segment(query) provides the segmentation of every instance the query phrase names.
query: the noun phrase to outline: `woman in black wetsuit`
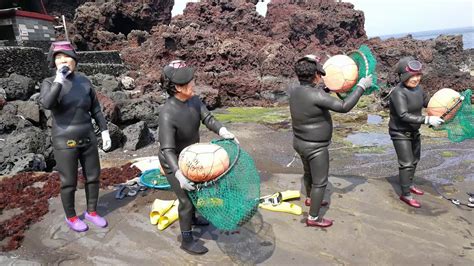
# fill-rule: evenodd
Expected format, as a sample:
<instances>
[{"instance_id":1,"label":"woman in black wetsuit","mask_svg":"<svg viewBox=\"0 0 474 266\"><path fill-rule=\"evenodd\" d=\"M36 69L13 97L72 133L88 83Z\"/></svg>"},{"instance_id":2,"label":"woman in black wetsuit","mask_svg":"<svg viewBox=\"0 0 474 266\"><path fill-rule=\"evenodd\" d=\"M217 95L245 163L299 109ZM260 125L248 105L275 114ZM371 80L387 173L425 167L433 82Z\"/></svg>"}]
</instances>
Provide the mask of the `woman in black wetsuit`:
<instances>
[{"instance_id":1,"label":"woman in black wetsuit","mask_svg":"<svg viewBox=\"0 0 474 266\"><path fill-rule=\"evenodd\" d=\"M160 146L159 159L168 181L179 200L179 220L182 237L181 248L191 254L204 254L209 250L194 239L192 233L192 225L203 226L210 224L205 218L195 216L195 209L186 191L194 190L194 184L183 175L178 166L178 155L185 147L200 142L199 129L201 121L208 129L218 134L223 138L236 140L234 135L227 130L220 122L215 119L211 113L201 101L198 96L194 96L194 69L186 65L184 61L180 60L176 60L164 67L161 80L161 84L170 96L166 101L160 112L159 123L159 134Z\"/></svg>"},{"instance_id":2,"label":"woman in black wetsuit","mask_svg":"<svg viewBox=\"0 0 474 266\"><path fill-rule=\"evenodd\" d=\"M423 107L427 107L429 100L428 96L419 85L422 77L422 64L414 58L410 56L399 60L396 67L396 71L400 78L400 83L391 91L389 104L390 110L389 132L398 157L399 169L399 177L401 189L400 199L412 207L418 208L422 205L410 194L423 195L423 191L415 187L413 183L414 176L417 164L420 159L421 142L419 129L422 124L427 124L435 127L444 122L440 117L434 116L424 116L420 113Z\"/></svg>"},{"instance_id":3,"label":"woman in black wetsuit","mask_svg":"<svg viewBox=\"0 0 474 266\"><path fill-rule=\"evenodd\" d=\"M371 76L365 77L360 80L355 90L343 101L331 96L320 77L326 73L314 55L307 55L296 62L295 69L300 85L289 90L290 98L290 110L294 137L293 140L293 147L300 156L303 164L304 174L303 178L308 198L304 203L311 208L306 222L307 226L328 227L332 225L332 221L321 217L319 212L322 204L324 195L328 180L329 160L329 156L328 147L331 141L333 128L331 115L329 111L333 111L343 113L350 111L357 103L366 88L371 87L372 81Z\"/></svg>"},{"instance_id":4,"label":"woman in black wetsuit","mask_svg":"<svg viewBox=\"0 0 474 266\"><path fill-rule=\"evenodd\" d=\"M104 150L110 149L111 141L107 127L107 122L104 117L90 80L82 74L75 71L77 64L78 57L70 42L54 42L48 54L48 60L51 68L57 68L56 75L45 79L41 86L39 102L44 108L51 111L52 117L52 139L56 168L60 175L61 187L61 198L66 216L66 222L71 229L79 232L88 230L88 226L75 214L75 195L77 180L78 161L80 161L83 170L83 174L86 179L85 188L87 203L87 210L84 214L85 219L100 227L106 227L107 221L96 213L99 191L100 164L96 138L91 120L93 118L99 126L102 136Z\"/></svg>"}]
</instances>

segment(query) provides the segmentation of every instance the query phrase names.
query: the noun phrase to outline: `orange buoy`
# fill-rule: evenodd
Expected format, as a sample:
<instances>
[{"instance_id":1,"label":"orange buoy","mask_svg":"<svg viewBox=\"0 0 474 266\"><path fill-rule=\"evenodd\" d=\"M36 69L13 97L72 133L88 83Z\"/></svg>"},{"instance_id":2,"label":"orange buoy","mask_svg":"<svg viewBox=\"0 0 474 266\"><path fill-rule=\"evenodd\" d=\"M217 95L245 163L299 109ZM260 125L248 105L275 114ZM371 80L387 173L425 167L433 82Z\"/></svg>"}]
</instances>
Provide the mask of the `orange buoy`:
<instances>
[{"instance_id":1,"label":"orange buoy","mask_svg":"<svg viewBox=\"0 0 474 266\"><path fill-rule=\"evenodd\" d=\"M192 181L197 182L203 182L212 180L224 173L229 167L229 157L225 149L218 145L205 143L197 143L187 147L180 153L178 163L180 169L185 176Z\"/></svg>"},{"instance_id":2,"label":"orange buoy","mask_svg":"<svg viewBox=\"0 0 474 266\"><path fill-rule=\"evenodd\" d=\"M325 85L332 91L338 93L346 92L352 88L357 82L358 78L358 68L354 60L348 56L344 55L335 55L327 60L323 65L323 69L325 70L326 74L323 78Z\"/></svg>"},{"instance_id":3,"label":"orange buoy","mask_svg":"<svg viewBox=\"0 0 474 266\"><path fill-rule=\"evenodd\" d=\"M442 117L449 109L453 108L443 119L446 121L452 119L455 115L458 110L461 106L461 104L456 104L460 102L461 94L449 88L443 88L436 92L431 98L428 104L427 111L428 115L433 116L437 116Z\"/></svg>"}]
</instances>

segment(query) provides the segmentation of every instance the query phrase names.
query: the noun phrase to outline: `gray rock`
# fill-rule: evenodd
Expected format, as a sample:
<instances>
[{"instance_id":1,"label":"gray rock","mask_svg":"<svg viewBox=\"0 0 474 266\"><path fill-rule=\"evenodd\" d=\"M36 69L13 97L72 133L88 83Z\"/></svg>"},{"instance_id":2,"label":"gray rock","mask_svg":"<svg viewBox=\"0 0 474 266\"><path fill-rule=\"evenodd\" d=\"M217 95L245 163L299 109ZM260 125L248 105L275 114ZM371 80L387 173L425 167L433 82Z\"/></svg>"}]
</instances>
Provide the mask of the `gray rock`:
<instances>
[{"instance_id":1,"label":"gray rock","mask_svg":"<svg viewBox=\"0 0 474 266\"><path fill-rule=\"evenodd\" d=\"M159 142L159 128L153 129L151 128L149 129L151 134L153 138L154 143L155 142Z\"/></svg>"},{"instance_id":2,"label":"gray rock","mask_svg":"<svg viewBox=\"0 0 474 266\"><path fill-rule=\"evenodd\" d=\"M116 91L114 92L113 92L108 95L114 102L118 102L130 99L129 94L127 92L121 91Z\"/></svg>"},{"instance_id":3,"label":"gray rock","mask_svg":"<svg viewBox=\"0 0 474 266\"><path fill-rule=\"evenodd\" d=\"M36 103L32 101L16 101L14 102L17 106L17 115L19 115L37 124L41 123L40 122L40 112L39 105Z\"/></svg>"},{"instance_id":4,"label":"gray rock","mask_svg":"<svg viewBox=\"0 0 474 266\"><path fill-rule=\"evenodd\" d=\"M0 86L5 92L7 101L20 100L28 100L35 92L35 84L34 80L28 77L15 74L11 74L9 78L0 78Z\"/></svg>"},{"instance_id":5,"label":"gray rock","mask_svg":"<svg viewBox=\"0 0 474 266\"><path fill-rule=\"evenodd\" d=\"M196 95L198 95L206 106L211 109L215 109L216 108L220 105L221 101L218 90L213 88L213 87L206 85L196 85L195 87L195 91Z\"/></svg>"},{"instance_id":6,"label":"gray rock","mask_svg":"<svg viewBox=\"0 0 474 266\"><path fill-rule=\"evenodd\" d=\"M119 118L122 124L128 125L136 123L140 121L145 121L149 127L153 127L153 128L158 126L159 108L159 104L145 99L129 99L131 100L122 101L118 103L120 111L120 116Z\"/></svg>"},{"instance_id":7,"label":"gray rock","mask_svg":"<svg viewBox=\"0 0 474 266\"><path fill-rule=\"evenodd\" d=\"M27 124L30 122L21 119L16 131L12 132L5 140L5 143L2 150L0 152L0 162L3 162L12 157L19 156L30 153L39 154L43 154L47 148L47 133L39 128L33 127Z\"/></svg>"},{"instance_id":8,"label":"gray rock","mask_svg":"<svg viewBox=\"0 0 474 266\"><path fill-rule=\"evenodd\" d=\"M134 151L145 146L153 142L153 137L150 132L146 123L142 121L135 124L129 126L124 129L123 133L125 137L125 142L124 149Z\"/></svg>"},{"instance_id":9,"label":"gray rock","mask_svg":"<svg viewBox=\"0 0 474 266\"><path fill-rule=\"evenodd\" d=\"M0 164L0 175L13 175L21 172L32 171L43 171L47 168L45 157L41 154L27 153L29 154L25 154L8 158L6 162Z\"/></svg>"},{"instance_id":10,"label":"gray rock","mask_svg":"<svg viewBox=\"0 0 474 266\"><path fill-rule=\"evenodd\" d=\"M50 74L47 67L46 57L44 53L41 49L37 48L27 47L0 47L0 56L1 60L0 67L0 78L4 78L14 73L32 78L35 81L40 81Z\"/></svg>"},{"instance_id":11,"label":"gray rock","mask_svg":"<svg viewBox=\"0 0 474 266\"><path fill-rule=\"evenodd\" d=\"M3 113L3 111L1 115L0 113L0 134L9 134L15 130L16 130L18 122L19 123L21 119L21 118L13 114L7 113Z\"/></svg>"},{"instance_id":12,"label":"gray rock","mask_svg":"<svg viewBox=\"0 0 474 266\"><path fill-rule=\"evenodd\" d=\"M286 103L288 103L289 99L289 95L284 91L272 91L268 90L266 91L262 91L260 94L260 96L264 99L269 100L273 102Z\"/></svg>"},{"instance_id":13,"label":"gray rock","mask_svg":"<svg viewBox=\"0 0 474 266\"><path fill-rule=\"evenodd\" d=\"M118 79L113 76L105 74L100 74L100 73L94 75L90 77L91 81L95 87L97 91L101 92L108 95L113 92L122 90L121 89L121 85Z\"/></svg>"}]
</instances>

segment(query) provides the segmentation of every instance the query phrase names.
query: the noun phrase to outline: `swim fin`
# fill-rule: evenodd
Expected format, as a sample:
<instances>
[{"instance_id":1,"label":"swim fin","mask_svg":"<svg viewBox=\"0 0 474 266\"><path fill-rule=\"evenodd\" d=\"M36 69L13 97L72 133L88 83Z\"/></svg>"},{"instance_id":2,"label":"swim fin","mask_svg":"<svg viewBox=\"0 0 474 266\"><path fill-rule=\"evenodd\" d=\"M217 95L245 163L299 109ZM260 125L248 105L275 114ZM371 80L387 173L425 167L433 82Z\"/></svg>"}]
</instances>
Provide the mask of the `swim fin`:
<instances>
[{"instance_id":1,"label":"swim fin","mask_svg":"<svg viewBox=\"0 0 474 266\"><path fill-rule=\"evenodd\" d=\"M286 190L288 191L278 192L271 195L264 196L260 198L260 203L277 205L278 204L282 201L291 199L295 199L300 198L301 194L300 195L300 191L296 190Z\"/></svg>"},{"instance_id":2,"label":"swim fin","mask_svg":"<svg viewBox=\"0 0 474 266\"><path fill-rule=\"evenodd\" d=\"M302 213L302 208L299 206L295 204L287 202L282 202L280 203L275 205L271 204L267 204L261 203L259 205L260 208L272 211L280 212L284 212L297 215L301 215Z\"/></svg>"},{"instance_id":3,"label":"swim fin","mask_svg":"<svg viewBox=\"0 0 474 266\"><path fill-rule=\"evenodd\" d=\"M282 200L296 199L300 198L301 194L300 191L296 190L288 190L286 191L281 192L280 191Z\"/></svg>"},{"instance_id":4,"label":"swim fin","mask_svg":"<svg viewBox=\"0 0 474 266\"><path fill-rule=\"evenodd\" d=\"M151 211L149 215L150 219L150 223L155 226L158 222L160 217L164 215L165 213L171 209L174 204L176 200L167 200L155 199L152 206Z\"/></svg>"},{"instance_id":5,"label":"swim fin","mask_svg":"<svg viewBox=\"0 0 474 266\"><path fill-rule=\"evenodd\" d=\"M179 216L178 211L179 201L176 201L176 202L171 208L168 212L160 217L158 221L157 227L159 230L163 230L167 228L170 225L177 220L178 220Z\"/></svg>"}]
</instances>

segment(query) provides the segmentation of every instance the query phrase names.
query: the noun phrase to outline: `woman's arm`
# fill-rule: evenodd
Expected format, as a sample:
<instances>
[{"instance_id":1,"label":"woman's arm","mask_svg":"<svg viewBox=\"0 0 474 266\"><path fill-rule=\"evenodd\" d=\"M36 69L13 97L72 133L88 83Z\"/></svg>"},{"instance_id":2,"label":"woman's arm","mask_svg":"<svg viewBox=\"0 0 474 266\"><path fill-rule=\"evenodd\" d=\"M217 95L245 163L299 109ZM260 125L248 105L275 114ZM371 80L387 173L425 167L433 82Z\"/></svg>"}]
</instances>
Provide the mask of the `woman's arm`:
<instances>
[{"instance_id":1,"label":"woman's arm","mask_svg":"<svg viewBox=\"0 0 474 266\"><path fill-rule=\"evenodd\" d=\"M165 112L160 113L159 120L159 133L160 147L160 151L163 155L165 159L165 162L168 166L170 170L174 173L179 169L178 162L178 157L176 151L176 147L175 138L176 130L172 123L171 117Z\"/></svg>"},{"instance_id":2,"label":"woman's arm","mask_svg":"<svg viewBox=\"0 0 474 266\"><path fill-rule=\"evenodd\" d=\"M349 112L357 103L364 91L363 87L357 86L355 90L345 99L343 100L333 97L327 93L321 91L315 100L317 106L325 108L336 112L345 113Z\"/></svg>"},{"instance_id":3,"label":"woman's arm","mask_svg":"<svg viewBox=\"0 0 474 266\"><path fill-rule=\"evenodd\" d=\"M61 84L57 82L52 82L46 79L42 82L42 84L40 89L40 93L39 102L45 109L49 110L51 109L58 104L58 98L62 88L62 84Z\"/></svg>"},{"instance_id":4,"label":"woman's arm","mask_svg":"<svg viewBox=\"0 0 474 266\"><path fill-rule=\"evenodd\" d=\"M90 89L91 105L90 112L92 117L96 122L99 127L101 132L106 130L108 129L107 124L107 122L101 110L101 107L99 102L95 91L92 87L92 83Z\"/></svg>"}]
</instances>

